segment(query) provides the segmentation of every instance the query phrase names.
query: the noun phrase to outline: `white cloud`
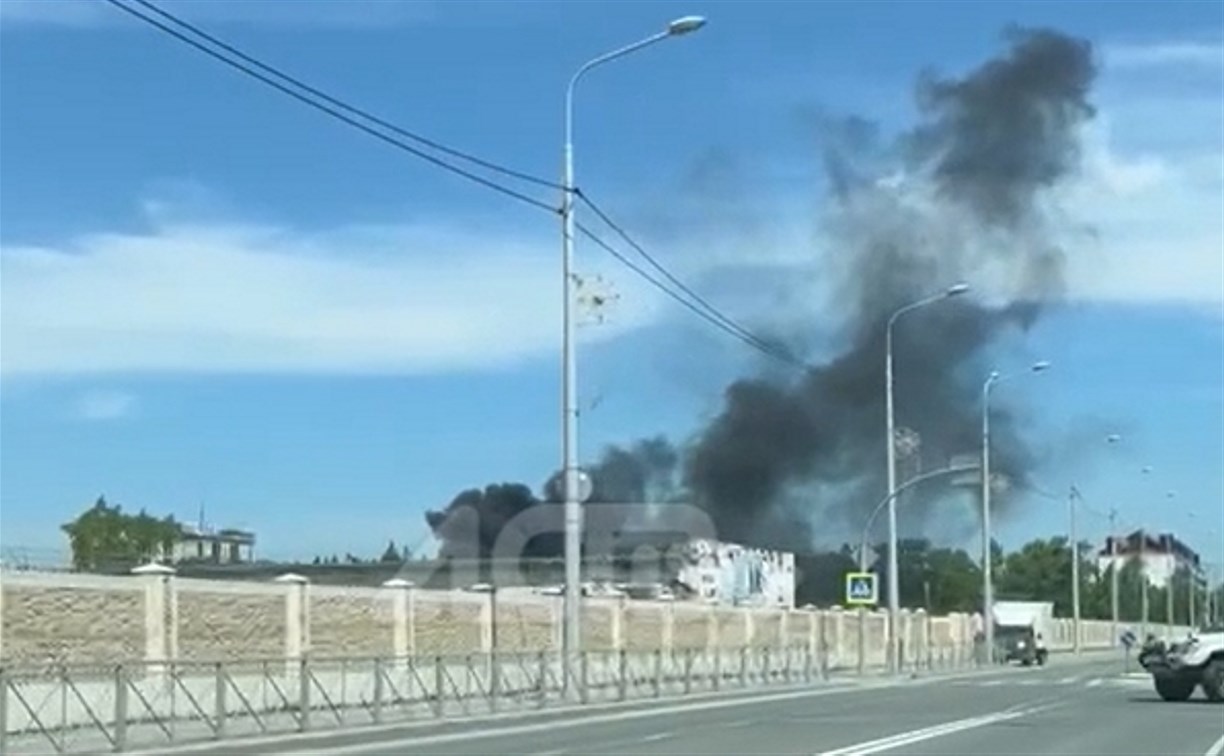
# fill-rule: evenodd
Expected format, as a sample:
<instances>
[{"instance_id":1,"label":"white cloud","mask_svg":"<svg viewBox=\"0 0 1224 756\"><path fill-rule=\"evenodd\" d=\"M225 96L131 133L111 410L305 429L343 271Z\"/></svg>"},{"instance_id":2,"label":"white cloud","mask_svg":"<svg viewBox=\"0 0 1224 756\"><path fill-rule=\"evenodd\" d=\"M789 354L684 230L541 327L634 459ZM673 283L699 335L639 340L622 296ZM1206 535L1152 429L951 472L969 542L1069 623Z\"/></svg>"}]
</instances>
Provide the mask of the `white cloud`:
<instances>
[{"instance_id":1,"label":"white cloud","mask_svg":"<svg viewBox=\"0 0 1224 756\"><path fill-rule=\"evenodd\" d=\"M1218 72L1224 67L1224 44L1219 42L1181 41L1169 41L1156 43L1138 44L1117 43L1104 46L1103 55L1105 66L1109 69L1132 69L1174 66L1197 66L1211 68Z\"/></svg>"},{"instance_id":2,"label":"white cloud","mask_svg":"<svg viewBox=\"0 0 1224 756\"><path fill-rule=\"evenodd\" d=\"M1066 192L1067 209L1072 219L1089 225L1096 233L1095 241L1083 240L1074 243L1068 273L1072 297L1088 300L1189 305L1224 314L1224 193L1224 143L1185 156L1123 155L1112 144L1109 120L1104 118L1087 133L1083 176Z\"/></svg>"},{"instance_id":3,"label":"white cloud","mask_svg":"<svg viewBox=\"0 0 1224 756\"><path fill-rule=\"evenodd\" d=\"M560 336L560 279L557 243L548 236L526 239L497 233L422 227L352 228L313 234L268 227L161 225L144 234L98 233L58 247L1 246L0 308L4 375L168 371L205 372L426 372L499 366L558 349ZM585 339L604 339L654 318L658 299L590 250L580 258L583 274L601 273L616 286L622 300L605 324L580 331Z\"/></svg>"},{"instance_id":4,"label":"white cloud","mask_svg":"<svg viewBox=\"0 0 1224 756\"><path fill-rule=\"evenodd\" d=\"M136 405L136 397L129 393L118 391L107 391L97 390L88 392L78 398L74 406L74 415L80 419L91 421L103 421L119 419L128 415L133 411Z\"/></svg>"}]
</instances>

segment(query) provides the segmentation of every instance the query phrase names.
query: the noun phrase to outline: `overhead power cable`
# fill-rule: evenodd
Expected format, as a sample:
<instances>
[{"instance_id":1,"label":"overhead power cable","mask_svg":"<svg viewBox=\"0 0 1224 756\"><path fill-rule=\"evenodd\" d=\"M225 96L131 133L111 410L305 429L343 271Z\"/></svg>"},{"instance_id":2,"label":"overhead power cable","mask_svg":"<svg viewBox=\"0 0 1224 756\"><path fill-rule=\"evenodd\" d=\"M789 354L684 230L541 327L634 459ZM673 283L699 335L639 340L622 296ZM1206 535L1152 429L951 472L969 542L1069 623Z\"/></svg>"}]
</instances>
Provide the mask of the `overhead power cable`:
<instances>
[{"instance_id":1,"label":"overhead power cable","mask_svg":"<svg viewBox=\"0 0 1224 756\"><path fill-rule=\"evenodd\" d=\"M130 0L182 28L224 50L253 66L309 93L340 109L358 116L378 125L396 134L444 153L506 176L560 191L565 188L561 183L513 169L449 146L397 125L325 92L245 52L162 8L149 0Z\"/></svg>"},{"instance_id":2,"label":"overhead power cable","mask_svg":"<svg viewBox=\"0 0 1224 756\"><path fill-rule=\"evenodd\" d=\"M456 165L404 141L408 140L496 173L540 186L565 191L563 184L509 168L457 149L403 128L340 99L244 52L236 47L163 9L149 0L105 0L135 18L210 57L292 98L366 134L443 169L530 206L555 214L561 212L557 207ZM736 339L779 361L801 369L809 367L785 350L756 335L721 311L675 276L584 193L574 187L573 193L673 286L681 290L681 294L634 262L585 226L578 226L581 233L636 274L702 319ZM392 136L359 120L366 121L396 136Z\"/></svg>"},{"instance_id":3,"label":"overhead power cable","mask_svg":"<svg viewBox=\"0 0 1224 756\"><path fill-rule=\"evenodd\" d=\"M588 195L576 188L575 192L580 200L657 271L689 297L713 319L722 324L726 330L736 333L744 341L767 353L777 353L789 361L799 361L781 348L767 341L725 314L673 274L630 235L626 230L599 207Z\"/></svg>"},{"instance_id":4,"label":"overhead power cable","mask_svg":"<svg viewBox=\"0 0 1224 756\"><path fill-rule=\"evenodd\" d=\"M405 151L436 166L521 202L552 213L559 213L559 208L455 165L369 126L344 112L337 107L319 101L301 93L252 67L228 57L164 23L118 0L105 0L110 4L209 56L261 82L302 103L318 110L386 143Z\"/></svg>"},{"instance_id":5,"label":"overhead power cable","mask_svg":"<svg viewBox=\"0 0 1224 756\"><path fill-rule=\"evenodd\" d=\"M581 223L575 223L576 229L583 235L649 283L705 321L736 339L774 359L800 369L807 369L807 365L791 355L751 336L741 332L714 317L681 295L609 244Z\"/></svg>"}]
</instances>

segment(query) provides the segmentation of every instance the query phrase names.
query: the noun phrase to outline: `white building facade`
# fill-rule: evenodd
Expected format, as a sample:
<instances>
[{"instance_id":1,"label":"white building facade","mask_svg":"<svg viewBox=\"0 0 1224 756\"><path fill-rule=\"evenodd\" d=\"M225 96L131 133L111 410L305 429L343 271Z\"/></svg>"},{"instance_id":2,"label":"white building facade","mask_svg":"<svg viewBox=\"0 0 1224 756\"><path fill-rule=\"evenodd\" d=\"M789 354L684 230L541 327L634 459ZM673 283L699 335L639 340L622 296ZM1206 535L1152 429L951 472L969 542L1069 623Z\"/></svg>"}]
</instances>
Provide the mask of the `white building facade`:
<instances>
[{"instance_id":1,"label":"white building facade","mask_svg":"<svg viewBox=\"0 0 1224 756\"><path fill-rule=\"evenodd\" d=\"M1133 561L1141 563L1151 585L1158 588L1166 586L1174 575L1181 571L1186 571L1197 579L1202 579L1202 567L1200 555L1171 533L1152 533L1144 531L1136 531L1126 536L1107 538L1104 547L1099 551L1097 559L1098 569L1103 572L1114 565L1120 570Z\"/></svg>"},{"instance_id":2,"label":"white building facade","mask_svg":"<svg viewBox=\"0 0 1224 756\"><path fill-rule=\"evenodd\" d=\"M769 606L793 609L795 600L795 566L793 553L754 548L706 539L696 539L688 542L676 580L696 598L706 603L739 606Z\"/></svg>"}]
</instances>

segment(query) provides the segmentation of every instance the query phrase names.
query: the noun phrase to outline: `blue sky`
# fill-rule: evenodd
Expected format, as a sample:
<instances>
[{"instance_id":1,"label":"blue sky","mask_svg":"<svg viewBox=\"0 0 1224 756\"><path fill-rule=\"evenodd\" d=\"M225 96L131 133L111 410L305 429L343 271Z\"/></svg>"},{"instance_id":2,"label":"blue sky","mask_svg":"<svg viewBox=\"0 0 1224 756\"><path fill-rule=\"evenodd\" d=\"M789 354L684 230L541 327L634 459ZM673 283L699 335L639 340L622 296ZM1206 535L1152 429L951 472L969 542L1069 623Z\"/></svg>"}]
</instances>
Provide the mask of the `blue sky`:
<instances>
[{"instance_id":1,"label":"blue sky","mask_svg":"<svg viewBox=\"0 0 1224 756\"><path fill-rule=\"evenodd\" d=\"M193 518L203 501L209 521L257 529L263 554L279 557L379 550L389 536L410 545L423 542L423 509L442 506L461 488L502 480L542 481L558 464L558 246L555 220L444 174L306 109L98 3L0 2L2 339L0 343L0 545L45 554L65 546L57 527L101 493L129 507ZM1057 363L1047 376L1006 386L1006 396L1036 408L1031 432L1048 452L1039 477L1058 492L1074 480L1094 509L1118 508L1125 523L1179 531L1218 561L1224 522L1224 98L1224 21L1217 3L299 3L175 2L174 11L273 63L409 128L533 173L555 176L560 165L561 91L577 64L692 12L709 16L709 27L598 70L578 93L578 182L642 236L670 265L738 317L769 324L777 307L809 308L817 333L833 302L818 286L801 302L779 302L734 274L747 245L777 270L820 260L821 163L812 125L817 113L862 114L892 132L912 125L914 80L924 68L955 75L998 52L1007 24L1048 25L1092 40L1102 65L1081 173L1062 199L1068 217L1089 227L1067 270L1068 300L996 357L1007 368L1041 357ZM620 296L602 322L583 325L580 363L583 453L659 431L683 439L716 409L725 382L756 367L756 357L668 304L588 245L578 249L581 272ZM1006 544L1063 528L1065 507L1036 497L999 529ZM1089 515L1085 534L1100 538L1105 524ZM1104 449L1104 432L1123 433L1125 443Z\"/></svg>"}]
</instances>

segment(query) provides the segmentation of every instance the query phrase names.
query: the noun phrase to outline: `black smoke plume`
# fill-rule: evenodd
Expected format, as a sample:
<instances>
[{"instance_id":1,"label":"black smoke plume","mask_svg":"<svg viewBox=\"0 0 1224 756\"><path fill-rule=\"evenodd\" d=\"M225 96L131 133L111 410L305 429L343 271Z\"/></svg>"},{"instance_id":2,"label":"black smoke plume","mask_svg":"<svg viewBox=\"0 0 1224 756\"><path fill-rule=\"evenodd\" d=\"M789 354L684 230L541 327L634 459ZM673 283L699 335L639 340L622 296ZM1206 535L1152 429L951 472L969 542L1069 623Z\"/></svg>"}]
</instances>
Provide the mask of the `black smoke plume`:
<instances>
[{"instance_id":1,"label":"black smoke plume","mask_svg":"<svg viewBox=\"0 0 1224 756\"><path fill-rule=\"evenodd\" d=\"M881 139L878 128L861 118L823 124L824 160L831 190L821 221L832 248L819 271L832 285L842 350L792 381L750 376L728 386L720 414L677 452L660 438L608 453L593 474L597 490L624 501L658 500L658 488L678 474L684 499L707 510L723 540L807 552L826 520L844 527L857 525L885 491L884 338L887 319L897 309L960 281L991 280L991 301L965 296L910 314L894 328L897 427L915 430L921 442L917 458L928 470L979 448L980 389L988 367L985 352L1009 331L1025 331L1063 288L1064 253L1052 215L1053 193L1078 167L1080 129L1094 114L1087 97L1096 72L1089 43L1054 31L1011 29L1006 51L959 79L924 74L917 89L920 124L890 142ZM431 527L467 505L480 514L480 543L525 506L555 506L538 500L524 486L495 487L461 494L444 513L430 513ZM993 417L993 468L1021 486L1036 456L1019 432L1018 420L1001 407ZM904 475L915 472L915 459L903 460ZM540 548L557 554L561 543L556 539Z\"/></svg>"},{"instance_id":2,"label":"black smoke plume","mask_svg":"<svg viewBox=\"0 0 1224 756\"><path fill-rule=\"evenodd\" d=\"M442 542L441 557L486 559L492 556L497 540L508 527L515 527L514 518L530 509L550 525L541 528L538 520L531 520L531 532L546 531L529 539L522 557L551 558L563 552L561 499L543 485L543 497L537 497L529 486L518 483L504 483L460 492L444 510L426 512L427 524ZM587 470L593 484L591 497L586 501L592 504L617 504L667 500L675 495L674 474L678 464L677 452L664 437L642 439L630 447L611 446L605 450L598 464ZM595 532L612 533L624 528L627 509L593 506L586 509L585 526Z\"/></svg>"}]
</instances>

